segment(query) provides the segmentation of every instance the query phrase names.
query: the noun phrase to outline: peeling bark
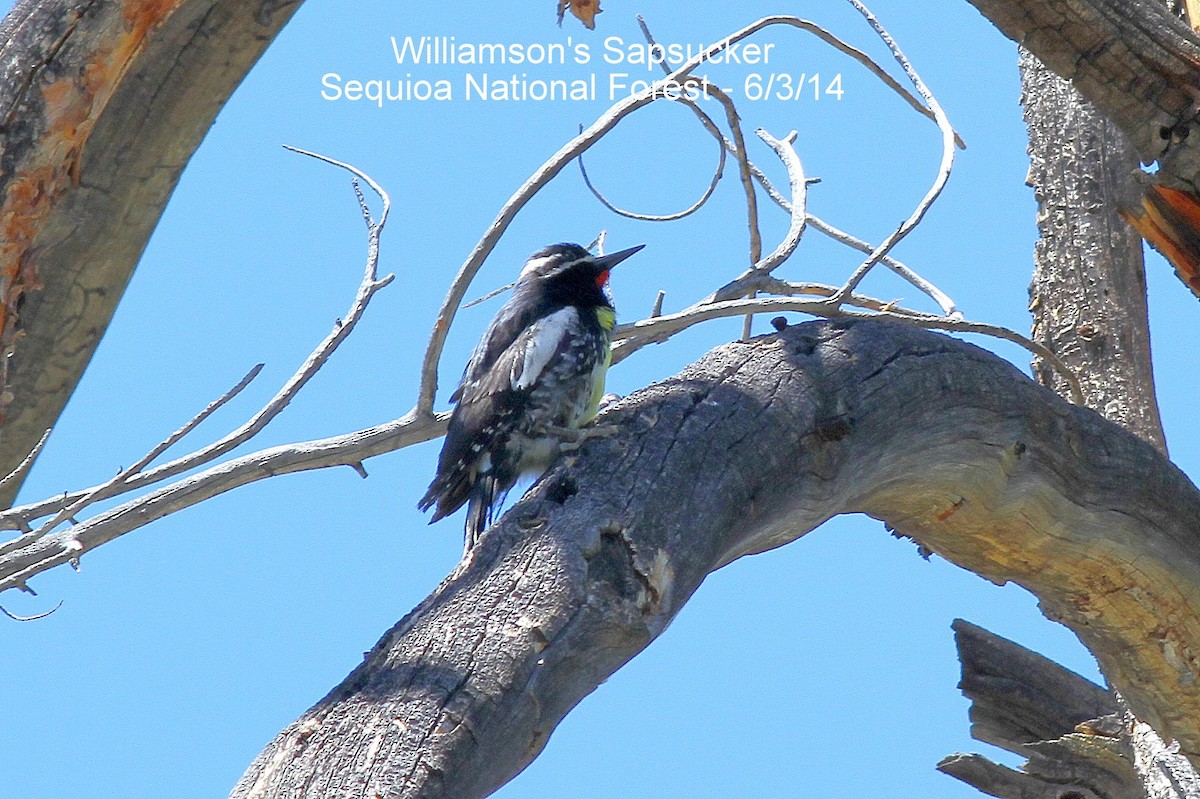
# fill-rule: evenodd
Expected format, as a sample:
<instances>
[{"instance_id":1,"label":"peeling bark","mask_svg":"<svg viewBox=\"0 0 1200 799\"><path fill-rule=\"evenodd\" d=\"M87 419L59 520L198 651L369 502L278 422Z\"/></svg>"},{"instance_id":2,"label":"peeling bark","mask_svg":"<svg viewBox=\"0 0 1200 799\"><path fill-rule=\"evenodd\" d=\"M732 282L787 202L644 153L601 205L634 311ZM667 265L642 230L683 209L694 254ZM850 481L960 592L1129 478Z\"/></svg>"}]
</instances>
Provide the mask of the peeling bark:
<instances>
[{"instance_id":1,"label":"peeling bark","mask_svg":"<svg viewBox=\"0 0 1200 799\"><path fill-rule=\"evenodd\" d=\"M224 103L299 4L300 0L21 0L0 25L0 434L0 475L15 467L57 418L88 363L181 172ZM7 507L18 485L0 499Z\"/></svg>"},{"instance_id":2,"label":"peeling bark","mask_svg":"<svg viewBox=\"0 0 1200 799\"><path fill-rule=\"evenodd\" d=\"M590 440L574 458L560 460L430 597L387 634L344 683L280 735L256 760L232 795L236 797L483 797L525 768L569 709L661 632L709 572L739 557L789 543L837 513L865 512L994 582L1016 581L1040 597L1045 612L1076 630L1141 717L1180 740L1194 763L1200 748L1200 688L1195 681L1200 625L1200 492L1154 448L1090 411L1068 405L999 359L975 347L925 331L874 322L812 322L770 336L719 348L674 379L636 393L602 417L624 435Z\"/></svg>"}]
</instances>

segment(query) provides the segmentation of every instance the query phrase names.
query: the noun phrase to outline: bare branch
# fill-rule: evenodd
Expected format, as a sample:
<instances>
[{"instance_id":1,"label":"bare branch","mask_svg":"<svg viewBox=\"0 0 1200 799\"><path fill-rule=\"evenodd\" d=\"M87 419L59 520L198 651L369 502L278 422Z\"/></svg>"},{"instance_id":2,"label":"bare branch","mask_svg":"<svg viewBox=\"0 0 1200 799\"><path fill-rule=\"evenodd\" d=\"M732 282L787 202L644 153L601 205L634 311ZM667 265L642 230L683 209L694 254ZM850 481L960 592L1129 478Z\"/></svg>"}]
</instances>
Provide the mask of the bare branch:
<instances>
[{"instance_id":1,"label":"bare branch","mask_svg":"<svg viewBox=\"0 0 1200 799\"><path fill-rule=\"evenodd\" d=\"M237 487L278 475L323 468L361 465L363 460L444 435L448 415L419 416L412 412L397 420L339 436L269 448L216 464L105 511L74 526L30 542L20 549L0 555L0 591L23 587L28 579L49 569L78 560L85 553L162 517L192 506Z\"/></svg>"},{"instance_id":2,"label":"bare branch","mask_svg":"<svg viewBox=\"0 0 1200 799\"><path fill-rule=\"evenodd\" d=\"M306 360L269 402L248 421L215 443L158 467L132 476L113 488L106 496L114 496L159 482L213 461L253 437L278 415L326 362L353 330L375 293L393 280L393 274L377 280L378 241L390 209L390 198L374 180L354 167L324 156L293 148L288 148L349 171L372 187L381 196L383 207L378 223L367 217L369 245L364 274L353 302L344 317L336 322L332 331L319 343ZM23 529L29 521L69 506L103 486L92 488L13 508L0 514L0 529Z\"/></svg>"},{"instance_id":3,"label":"bare branch","mask_svg":"<svg viewBox=\"0 0 1200 799\"><path fill-rule=\"evenodd\" d=\"M0 555L24 546L28 541L46 535L64 521L72 519L86 507L120 492L114 490L143 469L245 389L262 370L263 364L259 363L250 370L236 385L212 402L185 424L153 448L145 455L129 467L122 469L109 481L91 489L40 526L36 530L0 545Z\"/></svg>"},{"instance_id":4,"label":"bare branch","mask_svg":"<svg viewBox=\"0 0 1200 799\"><path fill-rule=\"evenodd\" d=\"M1 488L13 482L20 484L28 471L45 445L51 433L51 428L47 428L38 441L24 459L10 472L0 480L0 488Z\"/></svg>"},{"instance_id":5,"label":"bare branch","mask_svg":"<svg viewBox=\"0 0 1200 799\"><path fill-rule=\"evenodd\" d=\"M726 161L726 148L718 141L719 158L717 166L708 186L699 199L686 209L675 213L660 215L641 214L620 208L607 199L592 183L586 169L582 152L577 159L580 171L585 185L603 206L614 213L624 217L642 221L655 222L675 221L691 215L704 206L713 194L723 174ZM704 114L692 100L682 97L678 100L690 106L700 114ZM475 303L466 303L463 307L468 307Z\"/></svg>"},{"instance_id":6,"label":"bare branch","mask_svg":"<svg viewBox=\"0 0 1200 799\"><path fill-rule=\"evenodd\" d=\"M858 0L847 0L853 7L860 12L889 49L932 113L942 135L942 155L938 171L933 184L909 217L870 254L866 261L855 270L835 300L840 301L851 294L873 266L916 226L943 190L952 170L955 152L955 135L948 118L938 102L890 35L865 5Z\"/></svg>"}]
</instances>

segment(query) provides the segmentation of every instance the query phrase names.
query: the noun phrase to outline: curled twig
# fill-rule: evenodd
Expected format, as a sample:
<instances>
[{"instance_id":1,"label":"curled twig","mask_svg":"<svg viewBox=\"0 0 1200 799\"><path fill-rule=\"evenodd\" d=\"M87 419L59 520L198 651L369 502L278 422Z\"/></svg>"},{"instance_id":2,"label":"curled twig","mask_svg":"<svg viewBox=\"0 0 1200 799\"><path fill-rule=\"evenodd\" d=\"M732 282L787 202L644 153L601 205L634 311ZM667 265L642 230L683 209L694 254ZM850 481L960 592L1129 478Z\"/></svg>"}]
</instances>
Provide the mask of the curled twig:
<instances>
[{"instance_id":1,"label":"curled twig","mask_svg":"<svg viewBox=\"0 0 1200 799\"><path fill-rule=\"evenodd\" d=\"M712 196L723 174L726 162L726 148L719 143L719 156L717 165L709 184L699 199L682 211L663 215L653 215L634 212L618 207L599 191L592 182L587 172L582 152L578 157L577 161L584 184L598 201L607 209L620 216L641 221L658 222L675 221L689 216L702 208ZM696 107L694 102L681 97L680 102ZM469 307L472 303L466 303L463 307Z\"/></svg>"},{"instance_id":2,"label":"curled twig","mask_svg":"<svg viewBox=\"0 0 1200 799\"><path fill-rule=\"evenodd\" d=\"M890 35L877 20L869 9L858 0L847 0L863 17L887 46L932 113L942 135L942 154L937 174L930 188L907 219L870 253L867 259L854 271L834 300L839 302L852 293L871 268L917 225L944 189L953 167L955 152L955 135L948 118L938 102Z\"/></svg>"},{"instance_id":3,"label":"curled twig","mask_svg":"<svg viewBox=\"0 0 1200 799\"><path fill-rule=\"evenodd\" d=\"M854 47L815 23L797 17L785 16L771 16L762 19L734 35L737 41L763 28L773 25L789 25L813 34L823 41L861 64L916 111L932 121L936 121L935 114L866 53ZM643 17L639 15L637 20L646 41L652 46L656 43ZM959 147L965 149L965 144L955 133L955 141ZM668 72L668 67L663 63L663 70Z\"/></svg>"},{"instance_id":4,"label":"curled twig","mask_svg":"<svg viewBox=\"0 0 1200 799\"><path fill-rule=\"evenodd\" d=\"M29 616L22 616L14 614L2 606L0 606L0 613L14 621L23 622L36 621L47 617L58 611L63 606L63 600L60 600L54 607L49 610Z\"/></svg>"}]
</instances>

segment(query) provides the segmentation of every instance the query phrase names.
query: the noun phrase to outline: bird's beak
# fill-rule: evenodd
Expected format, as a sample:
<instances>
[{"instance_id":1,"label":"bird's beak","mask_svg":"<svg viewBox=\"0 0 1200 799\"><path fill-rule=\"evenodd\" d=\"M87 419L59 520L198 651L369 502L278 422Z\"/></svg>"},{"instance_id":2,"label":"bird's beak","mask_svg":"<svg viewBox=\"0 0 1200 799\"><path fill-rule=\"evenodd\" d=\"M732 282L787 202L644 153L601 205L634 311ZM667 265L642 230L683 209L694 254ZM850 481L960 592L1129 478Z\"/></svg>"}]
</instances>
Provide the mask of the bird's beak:
<instances>
[{"instance_id":1,"label":"bird's beak","mask_svg":"<svg viewBox=\"0 0 1200 799\"><path fill-rule=\"evenodd\" d=\"M644 248L644 244L606 255L594 258L594 265L601 270L606 271L612 268L619 263Z\"/></svg>"}]
</instances>

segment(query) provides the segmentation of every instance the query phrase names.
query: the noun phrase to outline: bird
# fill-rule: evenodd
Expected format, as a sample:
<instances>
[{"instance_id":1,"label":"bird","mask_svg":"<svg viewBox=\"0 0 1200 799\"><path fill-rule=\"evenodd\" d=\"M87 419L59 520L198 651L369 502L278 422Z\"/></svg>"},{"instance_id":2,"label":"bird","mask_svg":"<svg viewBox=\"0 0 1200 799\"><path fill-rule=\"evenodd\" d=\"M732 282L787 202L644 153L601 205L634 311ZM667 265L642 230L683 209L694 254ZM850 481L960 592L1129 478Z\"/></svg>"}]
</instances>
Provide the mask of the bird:
<instances>
[{"instance_id":1,"label":"bird","mask_svg":"<svg viewBox=\"0 0 1200 799\"><path fill-rule=\"evenodd\" d=\"M431 524L467 505L464 554L469 553L491 522L493 514L520 477L541 475L559 451L562 443L580 437L580 430L597 412L611 358L611 341L616 313L607 289L611 269L643 248L644 244L607 255L593 255L579 244L559 243L535 251L525 263L508 302L498 311L471 355L460 383L449 399L455 403L433 480L417 507L423 512L436 505Z\"/></svg>"}]
</instances>

